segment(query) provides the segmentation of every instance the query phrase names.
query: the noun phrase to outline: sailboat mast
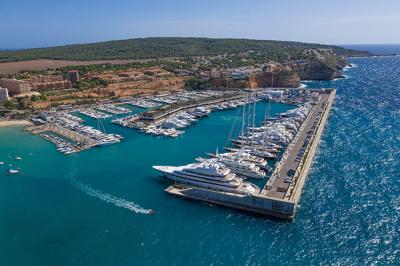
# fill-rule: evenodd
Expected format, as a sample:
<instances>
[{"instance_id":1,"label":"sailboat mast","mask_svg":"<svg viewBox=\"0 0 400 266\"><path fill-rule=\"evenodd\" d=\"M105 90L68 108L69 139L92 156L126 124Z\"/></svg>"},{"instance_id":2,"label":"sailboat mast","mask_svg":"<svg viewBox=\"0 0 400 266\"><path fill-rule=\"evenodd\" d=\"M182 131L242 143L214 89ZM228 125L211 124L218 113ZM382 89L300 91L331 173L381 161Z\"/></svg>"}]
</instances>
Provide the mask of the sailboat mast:
<instances>
[{"instance_id":1,"label":"sailboat mast","mask_svg":"<svg viewBox=\"0 0 400 266\"><path fill-rule=\"evenodd\" d=\"M253 110L253 114L252 123L252 127L255 127L255 123L256 109L256 100L257 102L256 94L254 94L254 98L253 101L254 99Z\"/></svg>"},{"instance_id":2,"label":"sailboat mast","mask_svg":"<svg viewBox=\"0 0 400 266\"><path fill-rule=\"evenodd\" d=\"M268 101L268 103L265 115L265 122L267 122L267 118L269 121L270 115L270 104L271 100L269 96ZM266 143L267 131L267 127L265 123L264 124L264 129L265 127L263 142L263 147L264 153L266 150ZM274 73L272 72L271 88L273 87L274 79Z\"/></svg>"},{"instance_id":3,"label":"sailboat mast","mask_svg":"<svg viewBox=\"0 0 400 266\"><path fill-rule=\"evenodd\" d=\"M244 94L242 112L242 120L241 137L241 152L243 153L244 148L243 144L244 138L244 130L245 116L246 100L246 94Z\"/></svg>"},{"instance_id":4,"label":"sailboat mast","mask_svg":"<svg viewBox=\"0 0 400 266\"><path fill-rule=\"evenodd\" d=\"M252 125L253 129L255 127L255 123L256 107L256 94L254 94L253 97L254 97L253 100L254 101L253 106L253 110ZM254 141L254 134L251 139L251 147L253 147Z\"/></svg>"},{"instance_id":5,"label":"sailboat mast","mask_svg":"<svg viewBox=\"0 0 400 266\"><path fill-rule=\"evenodd\" d=\"M248 104L249 104L247 112L247 135L249 135L250 131L249 133L249 129L251 126L251 120L250 120L252 109L251 103L252 97L251 93L249 93L248 96Z\"/></svg>"},{"instance_id":6,"label":"sailboat mast","mask_svg":"<svg viewBox=\"0 0 400 266\"><path fill-rule=\"evenodd\" d=\"M105 134L106 132L104 125L101 120L101 118L99 118L97 119L98 123L98 129L99 131L103 131Z\"/></svg>"}]
</instances>

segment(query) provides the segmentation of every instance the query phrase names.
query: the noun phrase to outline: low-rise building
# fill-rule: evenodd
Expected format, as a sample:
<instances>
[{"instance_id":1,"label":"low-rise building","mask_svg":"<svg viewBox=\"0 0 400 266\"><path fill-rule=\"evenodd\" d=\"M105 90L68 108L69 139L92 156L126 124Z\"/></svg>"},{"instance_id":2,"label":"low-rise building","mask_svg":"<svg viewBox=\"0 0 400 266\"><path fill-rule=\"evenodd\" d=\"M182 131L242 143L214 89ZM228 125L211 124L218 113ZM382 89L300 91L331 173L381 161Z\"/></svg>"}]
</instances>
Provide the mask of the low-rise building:
<instances>
[{"instance_id":1,"label":"low-rise building","mask_svg":"<svg viewBox=\"0 0 400 266\"><path fill-rule=\"evenodd\" d=\"M67 89L71 87L71 82L67 80L62 80L64 81L51 81L45 82L31 83L32 89L38 91L42 91L58 89Z\"/></svg>"},{"instance_id":2,"label":"low-rise building","mask_svg":"<svg viewBox=\"0 0 400 266\"><path fill-rule=\"evenodd\" d=\"M30 92L30 86L28 82L20 80L14 79L8 79L2 78L4 79L0 79L0 86L8 89L8 92L11 96Z\"/></svg>"},{"instance_id":3,"label":"low-rise building","mask_svg":"<svg viewBox=\"0 0 400 266\"><path fill-rule=\"evenodd\" d=\"M79 81L80 79L78 70L73 70L69 71L69 80L73 83L75 83Z\"/></svg>"},{"instance_id":4,"label":"low-rise building","mask_svg":"<svg viewBox=\"0 0 400 266\"><path fill-rule=\"evenodd\" d=\"M38 91L42 91L58 89L67 89L71 87L71 82L68 80L64 80L64 79L61 74L56 76L54 75L49 75L45 76L35 76L31 77L28 81L32 89L33 90Z\"/></svg>"}]
</instances>

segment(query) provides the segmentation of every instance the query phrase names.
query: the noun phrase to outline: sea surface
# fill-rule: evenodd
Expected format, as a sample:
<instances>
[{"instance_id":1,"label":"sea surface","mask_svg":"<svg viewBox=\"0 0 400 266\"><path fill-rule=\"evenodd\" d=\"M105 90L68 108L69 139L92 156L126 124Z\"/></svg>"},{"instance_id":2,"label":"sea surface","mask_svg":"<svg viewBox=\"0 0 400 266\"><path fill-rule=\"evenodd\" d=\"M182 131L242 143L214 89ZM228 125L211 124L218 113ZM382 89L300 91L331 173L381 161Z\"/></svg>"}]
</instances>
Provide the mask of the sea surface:
<instances>
[{"instance_id":1,"label":"sea surface","mask_svg":"<svg viewBox=\"0 0 400 266\"><path fill-rule=\"evenodd\" d=\"M350 49L358 50L363 51L367 51L374 55L400 55L400 44L357 44L359 45L353 44L354 45L348 44L350 45L339 45L341 46Z\"/></svg>"},{"instance_id":2,"label":"sea surface","mask_svg":"<svg viewBox=\"0 0 400 266\"><path fill-rule=\"evenodd\" d=\"M350 59L354 66L346 71L347 78L328 82L306 82L309 88L337 87L337 97L301 199L301 206L294 222L282 222L254 217L232 210L172 197L163 192L169 183L152 170L151 165L177 165L193 162L195 158L224 147L240 128L240 109L217 112L189 127L181 138L174 139L149 136L105 122L105 131L122 134L126 138L120 144L89 150L69 157L56 152L54 145L39 137L31 135L19 128L0 128L0 161L7 162L0 169L0 265L324 265L329 264L352 265L374 264L379 265L400 264L400 56ZM271 108L273 115L293 107L274 103ZM9 167L20 168L22 175L10 176L3 174ZM257 109L257 122L264 118L265 104L258 104ZM88 123L97 126L95 121L85 117ZM15 156L21 156L23 161L14 161ZM150 209L155 210L156 214L148 214Z\"/></svg>"}]
</instances>

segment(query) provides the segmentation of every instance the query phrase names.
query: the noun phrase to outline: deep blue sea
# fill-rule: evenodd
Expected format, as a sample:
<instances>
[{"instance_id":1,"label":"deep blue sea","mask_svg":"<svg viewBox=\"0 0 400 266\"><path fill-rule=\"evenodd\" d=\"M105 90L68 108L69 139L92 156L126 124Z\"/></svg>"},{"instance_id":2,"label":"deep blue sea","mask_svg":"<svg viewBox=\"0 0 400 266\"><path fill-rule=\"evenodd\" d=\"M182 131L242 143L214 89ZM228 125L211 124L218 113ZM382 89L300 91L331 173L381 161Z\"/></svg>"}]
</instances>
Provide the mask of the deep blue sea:
<instances>
[{"instance_id":1,"label":"deep blue sea","mask_svg":"<svg viewBox=\"0 0 400 266\"><path fill-rule=\"evenodd\" d=\"M346 48L357 50L366 51L367 51L374 55L400 55L400 44L357 44L359 45L353 44L354 45L348 44L350 45L339 45Z\"/></svg>"},{"instance_id":2,"label":"deep blue sea","mask_svg":"<svg viewBox=\"0 0 400 266\"><path fill-rule=\"evenodd\" d=\"M21 168L22 175L16 176L3 175L8 166L0 166L0 265L324 265L328 264L347 265L371 264L382 265L400 264L400 57L350 59L355 66L345 72L347 78L328 82L307 82L309 88L337 87L337 98L302 196L301 207L294 222L281 222L249 216L236 211L168 196L164 190L169 184L150 168L155 164L167 164L176 165L193 162L194 158L223 147L237 129L239 110L217 112L191 126L182 137L175 139L153 137L106 123L106 130L125 135L123 143L102 148L96 148L71 156L65 156L58 153L52 144L19 128L0 128L0 160ZM273 114L287 110L290 106L275 104L271 107ZM259 104L257 118L262 118L265 104ZM157 212L148 216L145 211L151 208ZM22 156L22 161L12 160L17 155ZM93 120L87 119L88 123L95 124Z\"/></svg>"}]
</instances>

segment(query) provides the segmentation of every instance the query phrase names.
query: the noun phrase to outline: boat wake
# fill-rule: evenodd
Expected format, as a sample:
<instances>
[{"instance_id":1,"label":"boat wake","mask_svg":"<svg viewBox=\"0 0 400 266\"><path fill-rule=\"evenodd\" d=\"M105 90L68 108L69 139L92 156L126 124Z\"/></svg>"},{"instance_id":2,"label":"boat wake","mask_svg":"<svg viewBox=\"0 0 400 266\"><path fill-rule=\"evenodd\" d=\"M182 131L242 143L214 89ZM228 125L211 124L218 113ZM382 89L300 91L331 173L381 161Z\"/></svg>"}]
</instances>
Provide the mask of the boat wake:
<instances>
[{"instance_id":1,"label":"boat wake","mask_svg":"<svg viewBox=\"0 0 400 266\"><path fill-rule=\"evenodd\" d=\"M112 195L96 189L74 178L75 173L66 176L66 180L75 187L88 195L96 198L108 203L110 203L118 207L127 209L136 213L145 214L152 214L155 212L150 209L146 209L137 204L118 197Z\"/></svg>"}]
</instances>

